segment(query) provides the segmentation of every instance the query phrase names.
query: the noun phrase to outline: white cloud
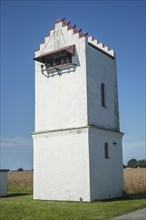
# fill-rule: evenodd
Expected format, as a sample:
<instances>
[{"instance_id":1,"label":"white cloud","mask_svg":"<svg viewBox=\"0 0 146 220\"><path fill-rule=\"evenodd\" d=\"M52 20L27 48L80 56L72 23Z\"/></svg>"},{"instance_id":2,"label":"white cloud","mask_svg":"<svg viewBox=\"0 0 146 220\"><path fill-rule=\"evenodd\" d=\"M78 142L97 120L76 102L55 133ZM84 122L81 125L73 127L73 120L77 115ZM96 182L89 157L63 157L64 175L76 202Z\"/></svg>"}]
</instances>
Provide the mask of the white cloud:
<instances>
[{"instance_id":1,"label":"white cloud","mask_svg":"<svg viewBox=\"0 0 146 220\"><path fill-rule=\"evenodd\" d=\"M11 147L25 147L23 146L31 147L32 145L32 140L31 138L21 137L16 137L12 138L1 138L1 146L2 148Z\"/></svg>"}]
</instances>

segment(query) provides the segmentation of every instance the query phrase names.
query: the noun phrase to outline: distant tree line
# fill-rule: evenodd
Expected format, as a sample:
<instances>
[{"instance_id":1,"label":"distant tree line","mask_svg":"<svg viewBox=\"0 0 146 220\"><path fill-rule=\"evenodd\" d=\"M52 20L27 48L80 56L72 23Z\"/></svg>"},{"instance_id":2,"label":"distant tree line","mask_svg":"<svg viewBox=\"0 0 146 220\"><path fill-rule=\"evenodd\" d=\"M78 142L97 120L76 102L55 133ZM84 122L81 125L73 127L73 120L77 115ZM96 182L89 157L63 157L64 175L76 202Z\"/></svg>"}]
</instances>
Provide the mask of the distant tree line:
<instances>
[{"instance_id":1,"label":"distant tree line","mask_svg":"<svg viewBox=\"0 0 146 220\"><path fill-rule=\"evenodd\" d=\"M33 171L33 169L29 170L25 170L22 168L18 168L17 171Z\"/></svg>"},{"instance_id":2,"label":"distant tree line","mask_svg":"<svg viewBox=\"0 0 146 220\"><path fill-rule=\"evenodd\" d=\"M17 171L24 171L24 169L22 168L18 168Z\"/></svg>"},{"instance_id":3,"label":"distant tree line","mask_svg":"<svg viewBox=\"0 0 146 220\"><path fill-rule=\"evenodd\" d=\"M144 159L142 160L130 159L127 164L128 165L124 165L124 168L139 168L137 167L142 168L146 168L146 160Z\"/></svg>"}]
</instances>

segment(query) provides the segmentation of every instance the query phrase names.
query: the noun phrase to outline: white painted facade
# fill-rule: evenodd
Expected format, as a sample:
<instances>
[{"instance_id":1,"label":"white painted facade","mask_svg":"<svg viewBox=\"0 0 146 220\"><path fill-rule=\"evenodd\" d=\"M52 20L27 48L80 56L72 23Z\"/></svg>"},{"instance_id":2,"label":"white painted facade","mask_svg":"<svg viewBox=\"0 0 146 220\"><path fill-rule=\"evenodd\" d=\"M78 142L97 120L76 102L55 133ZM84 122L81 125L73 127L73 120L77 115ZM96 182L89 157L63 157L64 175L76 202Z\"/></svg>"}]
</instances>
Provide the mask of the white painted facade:
<instances>
[{"instance_id":1,"label":"white painted facade","mask_svg":"<svg viewBox=\"0 0 146 220\"><path fill-rule=\"evenodd\" d=\"M7 195L8 185L8 178L7 174L8 170L4 170L0 169L0 197L5 196Z\"/></svg>"},{"instance_id":2,"label":"white painted facade","mask_svg":"<svg viewBox=\"0 0 146 220\"><path fill-rule=\"evenodd\" d=\"M105 131L101 129L93 128L91 127L89 130L89 149L90 171L90 199L92 200L112 198L122 196L123 190L123 174L122 153L122 134L117 132L109 131ZM109 157L107 160L104 156L104 143L107 142L109 147Z\"/></svg>"},{"instance_id":3,"label":"white painted facade","mask_svg":"<svg viewBox=\"0 0 146 220\"><path fill-rule=\"evenodd\" d=\"M83 198L86 202L90 200L89 184L89 169L88 146L88 128L78 129L71 130L52 132L48 132L35 135L34 142L34 154L35 158L34 165L34 199L65 200L78 201Z\"/></svg>"},{"instance_id":4,"label":"white painted facade","mask_svg":"<svg viewBox=\"0 0 146 220\"><path fill-rule=\"evenodd\" d=\"M49 71L49 75L45 75L41 73L41 68L42 62L35 61L35 130L32 135L34 146L34 199L57 200L84 201L89 201L117 197L122 195L123 187L122 134L119 129L119 122L118 99L116 71L116 62L113 50L108 49L108 47L89 37L76 30L62 19L56 22L54 29L50 31L50 35L45 38L44 42L36 52L35 57L39 57L51 51L52 52L71 45L75 45L75 53L72 57L72 62L76 66L67 66L61 69L61 75L58 74L56 69ZM105 106L101 106L101 86L102 82L105 86ZM108 143L109 158L105 158L105 154L104 149L105 143Z\"/></svg>"}]
</instances>

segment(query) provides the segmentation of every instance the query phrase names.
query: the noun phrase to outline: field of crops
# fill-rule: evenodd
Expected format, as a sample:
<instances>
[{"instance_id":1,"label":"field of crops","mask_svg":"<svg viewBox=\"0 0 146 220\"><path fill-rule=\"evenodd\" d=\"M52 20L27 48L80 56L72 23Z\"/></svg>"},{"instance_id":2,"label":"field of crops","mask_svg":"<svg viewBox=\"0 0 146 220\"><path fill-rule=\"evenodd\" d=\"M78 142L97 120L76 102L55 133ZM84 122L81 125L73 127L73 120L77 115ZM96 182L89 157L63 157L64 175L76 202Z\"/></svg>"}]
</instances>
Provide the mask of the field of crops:
<instances>
[{"instance_id":1,"label":"field of crops","mask_svg":"<svg viewBox=\"0 0 146 220\"><path fill-rule=\"evenodd\" d=\"M137 168L135 169L124 169L124 173L125 191L127 193L145 193L146 191L146 169L144 168ZM32 192L33 184L33 172L31 171L10 171L8 174L9 191L18 192Z\"/></svg>"},{"instance_id":2,"label":"field of crops","mask_svg":"<svg viewBox=\"0 0 146 220\"><path fill-rule=\"evenodd\" d=\"M8 188L9 192L19 192L28 193L26 192L32 193L33 185L33 172L31 171L11 171L9 172L8 173Z\"/></svg>"},{"instance_id":3,"label":"field of crops","mask_svg":"<svg viewBox=\"0 0 146 220\"><path fill-rule=\"evenodd\" d=\"M146 169L144 168L136 168L134 169L124 169L124 176L125 188L125 192L130 193L146 193Z\"/></svg>"}]
</instances>

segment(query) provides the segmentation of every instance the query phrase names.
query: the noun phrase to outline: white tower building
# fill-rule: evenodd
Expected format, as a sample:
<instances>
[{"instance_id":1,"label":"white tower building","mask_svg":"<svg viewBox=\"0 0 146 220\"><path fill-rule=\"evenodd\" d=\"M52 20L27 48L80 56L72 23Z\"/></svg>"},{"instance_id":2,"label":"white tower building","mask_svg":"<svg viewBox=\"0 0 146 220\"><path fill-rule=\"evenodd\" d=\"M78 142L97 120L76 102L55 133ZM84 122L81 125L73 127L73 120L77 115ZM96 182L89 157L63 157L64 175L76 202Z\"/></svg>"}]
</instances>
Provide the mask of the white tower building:
<instances>
[{"instance_id":1,"label":"white tower building","mask_svg":"<svg viewBox=\"0 0 146 220\"><path fill-rule=\"evenodd\" d=\"M76 30L75 25L71 27L70 22L65 22L65 19L56 20L55 26L46 37L35 54L35 130L32 135L34 146L34 199L55 200L89 201L112 198L122 196L123 186L122 138L123 134L120 132L119 123L118 97L117 86L116 61L114 51L91 37L87 37L87 34L82 34L81 30Z\"/></svg>"}]
</instances>

